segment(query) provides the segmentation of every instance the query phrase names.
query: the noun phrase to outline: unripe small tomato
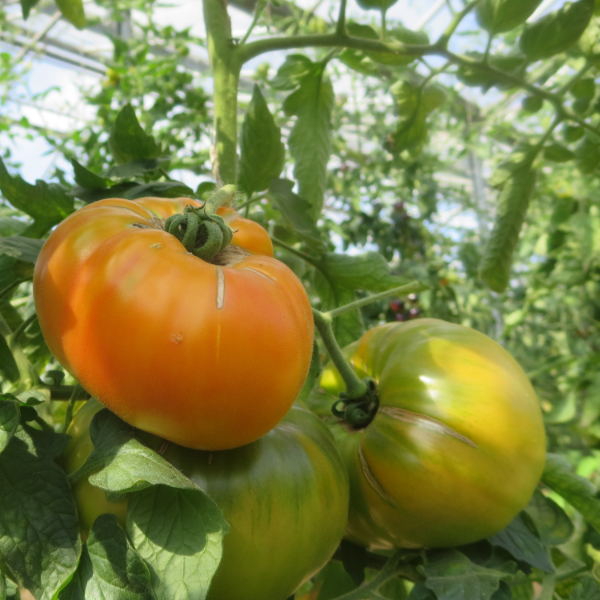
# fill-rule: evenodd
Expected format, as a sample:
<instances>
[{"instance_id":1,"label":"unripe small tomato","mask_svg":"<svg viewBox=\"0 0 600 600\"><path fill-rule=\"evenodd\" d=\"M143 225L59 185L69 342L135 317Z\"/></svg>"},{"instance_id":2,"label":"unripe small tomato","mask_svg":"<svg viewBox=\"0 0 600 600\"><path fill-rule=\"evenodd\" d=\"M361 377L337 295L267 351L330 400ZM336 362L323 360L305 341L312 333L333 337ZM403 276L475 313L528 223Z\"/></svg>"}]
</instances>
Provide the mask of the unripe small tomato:
<instances>
[{"instance_id":1,"label":"unripe small tomato","mask_svg":"<svg viewBox=\"0 0 600 600\"><path fill-rule=\"evenodd\" d=\"M348 483L347 474L331 433L317 417L304 408L294 405L279 425L258 440L243 447L224 451L199 451L172 444L165 445L162 439L140 432L139 440L154 449L161 448L162 456L206 492L219 506L232 530L223 538L223 555L208 592L207 600L286 600L308 579L328 562L342 539L348 515ZM97 517L106 512L115 514L125 528L126 524L127 500L116 503L108 502L103 491L91 485L87 478L76 483L74 489L83 537L87 537L87 533ZM84 464L92 449L89 427L94 414L103 408L99 402L90 400L75 416L67 432L73 436L63 456L63 464L67 473L72 473Z\"/></svg>"},{"instance_id":2,"label":"unripe small tomato","mask_svg":"<svg viewBox=\"0 0 600 600\"><path fill-rule=\"evenodd\" d=\"M535 393L523 370L509 353L487 336L467 327L434 319L419 319L405 323L389 323L370 330L357 342L343 351L359 377L370 376L376 380L380 406L372 422L363 429L353 432L334 426L350 478L351 501L347 538L378 550L399 547L445 547L467 544L492 535L504 528L527 504L540 478L545 463L545 436L541 410ZM331 393L339 393L345 387L336 369L330 365L324 369L320 385Z\"/></svg>"}]
</instances>

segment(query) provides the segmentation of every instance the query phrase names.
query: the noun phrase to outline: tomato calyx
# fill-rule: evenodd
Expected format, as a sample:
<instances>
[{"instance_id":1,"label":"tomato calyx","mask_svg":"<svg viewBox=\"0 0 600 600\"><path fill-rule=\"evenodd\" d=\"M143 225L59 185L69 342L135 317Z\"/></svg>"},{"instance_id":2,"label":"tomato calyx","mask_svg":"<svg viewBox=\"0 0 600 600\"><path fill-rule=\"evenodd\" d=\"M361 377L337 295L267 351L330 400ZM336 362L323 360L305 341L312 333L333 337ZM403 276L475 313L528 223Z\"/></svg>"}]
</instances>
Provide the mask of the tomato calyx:
<instances>
[{"instance_id":1,"label":"tomato calyx","mask_svg":"<svg viewBox=\"0 0 600 600\"><path fill-rule=\"evenodd\" d=\"M207 212L206 205L198 208L189 205L184 208L184 213L173 215L165 221L165 231L173 235L180 240L188 252L204 260L208 261L231 243L233 232L221 216Z\"/></svg>"},{"instance_id":2,"label":"tomato calyx","mask_svg":"<svg viewBox=\"0 0 600 600\"><path fill-rule=\"evenodd\" d=\"M367 392L359 398L349 398L345 392L341 392L339 396L339 400L332 405L332 413L350 427L355 430L365 429L373 420L378 411L380 403L375 380L369 377L363 380L367 387Z\"/></svg>"}]
</instances>

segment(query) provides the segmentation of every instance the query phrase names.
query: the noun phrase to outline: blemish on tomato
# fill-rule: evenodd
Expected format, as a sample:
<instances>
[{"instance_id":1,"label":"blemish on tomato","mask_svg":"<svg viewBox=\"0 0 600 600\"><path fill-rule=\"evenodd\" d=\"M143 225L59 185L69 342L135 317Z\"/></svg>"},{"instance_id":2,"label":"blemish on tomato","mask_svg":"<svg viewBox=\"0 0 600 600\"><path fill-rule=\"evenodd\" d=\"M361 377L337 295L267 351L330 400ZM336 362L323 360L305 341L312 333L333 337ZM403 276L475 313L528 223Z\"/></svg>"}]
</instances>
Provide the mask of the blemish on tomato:
<instances>
[{"instance_id":1,"label":"blemish on tomato","mask_svg":"<svg viewBox=\"0 0 600 600\"><path fill-rule=\"evenodd\" d=\"M154 248L159 249L161 248L161 244L160 243L157 243L150 245L149 249L150 248Z\"/></svg>"},{"instance_id":2,"label":"blemish on tomato","mask_svg":"<svg viewBox=\"0 0 600 600\"><path fill-rule=\"evenodd\" d=\"M170 339L172 342L178 344L182 342L183 340L183 334L179 332L171 334Z\"/></svg>"}]
</instances>

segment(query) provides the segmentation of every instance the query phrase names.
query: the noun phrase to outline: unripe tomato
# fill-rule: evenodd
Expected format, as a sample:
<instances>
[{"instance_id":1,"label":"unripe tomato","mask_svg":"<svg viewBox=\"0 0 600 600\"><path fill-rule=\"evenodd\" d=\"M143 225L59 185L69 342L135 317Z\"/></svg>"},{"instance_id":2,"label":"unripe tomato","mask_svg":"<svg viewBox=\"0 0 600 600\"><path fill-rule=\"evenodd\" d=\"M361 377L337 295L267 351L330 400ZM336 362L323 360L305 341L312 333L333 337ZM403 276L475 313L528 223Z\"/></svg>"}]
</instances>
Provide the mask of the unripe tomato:
<instances>
[{"instance_id":1,"label":"unripe tomato","mask_svg":"<svg viewBox=\"0 0 600 600\"><path fill-rule=\"evenodd\" d=\"M143 198L138 200L106 199L84 207L64 220L45 242L34 268L34 298L41 328L52 354L86 389L129 424L182 445L200 449L226 449L252 442L275 426L289 410L303 384L311 359L314 329L310 304L301 282L286 265L272 258L272 246L266 230L229 209L220 209L234 231L233 244L242 246L248 252L227 248L213 265L189 253L178 239L163 230L164 218L183 211L186 205L201 206L192 199Z\"/></svg>"},{"instance_id":2,"label":"unripe tomato","mask_svg":"<svg viewBox=\"0 0 600 600\"><path fill-rule=\"evenodd\" d=\"M540 407L534 391L524 372L510 354L490 338L470 328L434 319L420 319L405 323L390 323L374 328L344 351L359 376L369 375L377 381L380 407L373 421L362 430L350 433L340 428L336 431L350 477L351 500L347 536L353 541L373 548L386 549L394 547L443 547L467 544L494 534L504 528L527 504L541 475L545 459L545 435ZM335 368L328 366L322 375L321 386L333 393L339 393L345 387Z\"/></svg>"},{"instance_id":3,"label":"unripe tomato","mask_svg":"<svg viewBox=\"0 0 600 600\"><path fill-rule=\"evenodd\" d=\"M222 559L208 593L207 600L285 600L330 559L342 538L347 519L348 503L348 481L343 463L330 433L318 418L304 408L294 405L281 423L259 440L238 449L213 452L199 451L170 444L163 456L207 493L219 506L232 529L224 538ZM127 501L108 503L102 490L91 485L86 479L77 483L74 490L84 537L98 515L106 512L115 513L124 527ZM83 465L92 448L88 427L93 416L103 406L92 399L75 416L69 430L73 437L62 461L68 474ZM164 447L164 441L153 436L144 436L153 448Z\"/></svg>"}]
</instances>

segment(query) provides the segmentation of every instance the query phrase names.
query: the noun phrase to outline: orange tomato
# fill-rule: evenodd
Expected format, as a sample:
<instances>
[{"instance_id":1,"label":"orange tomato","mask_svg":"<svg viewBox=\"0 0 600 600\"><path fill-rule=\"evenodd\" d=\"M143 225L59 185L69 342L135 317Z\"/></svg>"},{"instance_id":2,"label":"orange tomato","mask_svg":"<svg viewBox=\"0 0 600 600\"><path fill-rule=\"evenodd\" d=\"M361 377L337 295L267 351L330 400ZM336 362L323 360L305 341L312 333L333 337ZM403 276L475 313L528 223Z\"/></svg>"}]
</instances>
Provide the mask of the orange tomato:
<instances>
[{"instance_id":1,"label":"orange tomato","mask_svg":"<svg viewBox=\"0 0 600 600\"><path fill-rule=\"evenodd\" d=\"M227 209L220 209L234 231L233 244L239 243L247 252L231 251L213 262L206 262L187 252L180 242L161 228L165 218L182 211L187 204L201 206L188 198L172 199L144 198L136 200L106 199L84 207L64 220L48 238L39 256L34 272L34 296L41 329L53 355L84 387L121 418L136 427L188 447L209 450L227 449L247 444L273 428L289 410L303 384L310 363L313 340L313 323L310 302L300 281L286 265L272 258L272 247L266 230Z\"/></svg>"}]
</instances>

